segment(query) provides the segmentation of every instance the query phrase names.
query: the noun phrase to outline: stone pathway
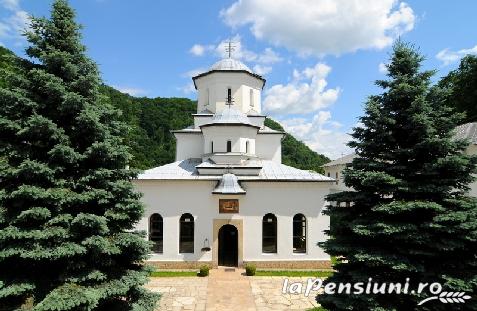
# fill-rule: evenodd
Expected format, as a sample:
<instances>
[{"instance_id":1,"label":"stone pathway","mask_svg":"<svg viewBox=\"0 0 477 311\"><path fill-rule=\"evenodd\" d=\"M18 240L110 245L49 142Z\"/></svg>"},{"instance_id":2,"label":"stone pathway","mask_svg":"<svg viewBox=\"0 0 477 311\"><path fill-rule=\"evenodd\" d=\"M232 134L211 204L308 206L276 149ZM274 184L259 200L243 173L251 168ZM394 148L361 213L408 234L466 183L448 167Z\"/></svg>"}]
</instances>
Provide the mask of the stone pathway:
<instances>
[{"instance_id":1,"label":"stone pathway","mask_svg":"<svg viewBox=\"0 0 477 311\"><path fill-rule=\"evenodd\" d=\"M227 269L235 271L226 272L226 269L220 268L210 271L208 288L207 293L207 311L220 311L224 310L237 311L253 311L257 310L254 301L250 284L249 277L243 276L244 270L242 269Z\"/></svg>"},{"instance_id":2,"label":"stone pathway","mask_svg":"<svg viewBox=\"0 0 477 311\"><path fill-rule=\"evenodd\" d=\"M307 298L302 294L282 294L282 288L285 277L264 277L256 276L249 278L253 295L255 299L257 310L264 311L298 310L308 310L317 306L319 306L315 300L316 292L312 292ZM289 284L297 282L301 282L305 289L308 277L296 277L294 278L289 278Z\"/></svg>"},{"instance_id":3,"label":"stone pathway","mask_svg":"<svg viewBox=\"0 0 477 311\"><path fill-rule=\"evenodd\" d=\"M293 310L307 310L317 306L313 292L308 298L303 295L283 294L282 288L284 277L245 277L243 269L236 269L232 272L227 272L222 268L211 270L209 277L202 278L198 277L188 277L152 278L146 287L151 290L162 294L159 307L155 311L176 311L183 310L206 311L270 311ZM290 282L301 282L306 285L307 278L289 278Z\"/></svg>"},{"instance_id":4,"label":"stone pathway","mask_svg":"<svg viewBox=\"0 0 477 311\"><path fill-rule=\"evenodd\" d=\"M152 278L146 287L151 290L162 294L157 311L174 311L185 310L206 311L206 302L208 278L190 277L162 277L160 278Z\"/></svg>"}]
</instances>

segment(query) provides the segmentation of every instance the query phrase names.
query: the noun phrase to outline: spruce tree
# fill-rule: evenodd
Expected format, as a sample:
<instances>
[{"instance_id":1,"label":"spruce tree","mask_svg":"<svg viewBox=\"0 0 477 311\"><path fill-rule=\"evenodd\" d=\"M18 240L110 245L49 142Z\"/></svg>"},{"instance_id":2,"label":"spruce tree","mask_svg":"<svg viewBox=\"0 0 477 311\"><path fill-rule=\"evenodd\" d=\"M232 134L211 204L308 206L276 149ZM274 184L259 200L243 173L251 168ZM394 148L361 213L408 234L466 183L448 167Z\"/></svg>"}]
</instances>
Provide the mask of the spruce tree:
<instances>
[{"instance_id":1,"label":"spruce tree","mask_svg":"<svg viewBox=\"0 0 477 311\"><path fill-rule=\"evenodd\" d=\"M453 139L453 130L463 116L455 113L444 103L445 91L436 87L431 87L430 79L434 72L420 70L423 58L414 47L397 41L388 66L388 79L375 82L384 90L380 95L370 96L365 107L365 115L360 118L362 125L355 128L349 145L356 150L357 156L344 172L344 183L354 190L328 195L328 201L337 203L329 207L327 213L333 220L328 234L330 239L321 244L329 254L342 258L334 267L337 272L324 283L367 282L370 277L373 282L404 282L410 277L410 289L416 289L416 282L441 283L445 292L465 292L474 296L477 288L477 204L475 199L465 195L476 167L476 158L462 153L469 142ZM317 296L317 301L328 310L477 310L475 297L465 303L444 304L437 300L430 301L418 307L417 303L427 297L432 296L427 289L423 294L350 295L341 294Z\"/></svg>"},{"instance_id":2,"label":"spruce tree","mask_svg":"<svg viewBox=\"0 0 477 311\"><path fill-rule=\"evenodd\" d=\"M21 61L18 72L7 77L8 83L0 89L0 310L15 310L21 307L36 310L153 310L157 296L141 287L147 282L148 272L143 263L149 253L149 245L142 234L132 231L143 212L139 194L135 192L131 181L137 173L126 169L130 156L120 137L125 128L124 124L118 121L119 113L98 94L101 83L97 67L87 56L81 43L80 26L76 24L74 12L65 0L55 0L50 18L32 18L31 31L25 33L30 44L26 51L32 61Z\"/></svg>"}]
</instances>

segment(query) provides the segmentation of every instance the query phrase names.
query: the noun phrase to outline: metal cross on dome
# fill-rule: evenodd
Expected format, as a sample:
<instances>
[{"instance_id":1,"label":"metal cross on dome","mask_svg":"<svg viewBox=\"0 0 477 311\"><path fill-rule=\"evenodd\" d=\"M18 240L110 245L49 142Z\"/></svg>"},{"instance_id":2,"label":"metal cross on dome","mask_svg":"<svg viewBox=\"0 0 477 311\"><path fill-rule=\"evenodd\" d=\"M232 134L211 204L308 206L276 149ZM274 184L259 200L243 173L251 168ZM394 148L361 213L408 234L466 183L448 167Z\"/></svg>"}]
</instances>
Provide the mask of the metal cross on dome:
<instances>
[{"instance_id":1,"label":"metal cross on dome","mask_svg":"<svg viewBox=\"0 0 477 311\"><path fill-rule=\"evenodd\" d=\"M231 58L232 52L235 51L235 44L234 46L232 40L229 39L229 40L225 48L225 50L228 54L228 58Z\"/></svg>"}]
</instances>

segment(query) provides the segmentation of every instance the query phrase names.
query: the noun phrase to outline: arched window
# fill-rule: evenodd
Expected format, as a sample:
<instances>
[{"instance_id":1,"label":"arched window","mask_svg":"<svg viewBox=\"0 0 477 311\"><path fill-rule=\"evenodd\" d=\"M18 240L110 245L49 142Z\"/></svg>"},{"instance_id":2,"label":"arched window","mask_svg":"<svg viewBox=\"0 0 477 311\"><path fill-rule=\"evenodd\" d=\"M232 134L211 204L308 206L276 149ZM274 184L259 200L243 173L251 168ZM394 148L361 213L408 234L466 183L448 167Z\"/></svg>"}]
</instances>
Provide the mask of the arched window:
<instances>
[{"instance_id":1,"label":"arched window","mask_svg":"<svg viewBox=\"0 0 477 311\"><path fill-rule=\"evenodd\" d=\"M245 154L246 152L248 155L249 151L249 141L246 141L245 148L246 146L245 150Z\"/></svg>"},{"instance_id":2,"label":"arched window","mask_svg":"<svg viewBox=\"0 0 477 311\"><path fill-rule=\"evenodd\" d=\"M336 184L340 183L339 182L339 175L337 171L335 174Z\"/></svg>"},{"instance_id":3,"label":"arched window","mask_svg":"<svg viewBox=\"0 0 477 311\"><path fill-rule=\"evenodd\" d=\"M250 106L253 107L254 107L254 96L253 89L250 89Z\"/></svg>"},{"instance_id":4,"label":"arched window","mask_svg":"<svg viewBox=\"0 0 477 311\"><path fill-rule=\"evenodd\" d=\"M161 215L156 213L155 213L150 216L149 223L149 240L153 242L152 248L152 252L157 253L163 253L163 219Z\"/></svg>"},{"instance_id":5,"label":"arched window","mask_svg":"<svg viewBox=\"0 0 477 311\"><path fill-rule=\"evenodd\" d=\"M180 253L194 253L194 217L190 214L186 213L181 216L180 221L180 229L179 250Z\"/></svg>"},{"instance_id":6,"label":"arched window","mask_svg":"<svg viewBox=\"0 0 477 311\"><path fill-rule=\"evenodd\" d=\"M331 176L329 171L327 174L328 178L329 177Z\"/></svg>"},{"instance_id":7,"label":"arched window","mask_svg":"<svg viewBox=\"0 0 477 311\"><path fill-rule=\"evenodd\" d=\"M231 152L232 150L232 145L230 140L228 140L227 143L227 152Z\"/></svg>"},{"instance_id":8,"label":"arched window","mask_svg":"<svg viewBox=\"0 0 477 311\"><path fill-rule=\"evenodd\" d=\"M269 213L263 217L262 226L262 253L277 253L277 219L275 215Z\"/></svg>"},{"instance_id":9,"label":"arched window","mask_svg":"<svg viewBox=\"0 0 477 311\"><path fill-rule=\"evenodd\" d=\"M214 144L212 140L211 143L211 153L214 153Z\"/></svg>"},{"instance_id":10,"label":"arched window","mask_svg":"<svg viewBox=\"0 0 477 311\"><path fill-rule=\"evenodd\" d=\"M302 214L296 214L293 218L293 252L296 253L306 253L306 219L304 215Z\"/></svg>"}]
</instances>

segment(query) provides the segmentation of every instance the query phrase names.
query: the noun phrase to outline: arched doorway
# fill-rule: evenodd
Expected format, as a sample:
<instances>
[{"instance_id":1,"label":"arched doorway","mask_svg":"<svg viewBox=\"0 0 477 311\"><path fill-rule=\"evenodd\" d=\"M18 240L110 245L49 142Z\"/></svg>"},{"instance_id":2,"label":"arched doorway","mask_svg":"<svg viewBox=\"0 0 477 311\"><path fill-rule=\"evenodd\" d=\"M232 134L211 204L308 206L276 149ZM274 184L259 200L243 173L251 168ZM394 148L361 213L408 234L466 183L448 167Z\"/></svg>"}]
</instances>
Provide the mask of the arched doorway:
<instances>
[{"instance_id":1,"label":"arched doorway","mask_svg":"<svg viewBox=\"0 0 477 311\"><path fill-rule=\"evenodd\" d=\"M218 238L218 265L225 266L238 266L238 232L236 227L230 224L226 224L221 227L219 231Z\"/></svg>"}]
</instances>

